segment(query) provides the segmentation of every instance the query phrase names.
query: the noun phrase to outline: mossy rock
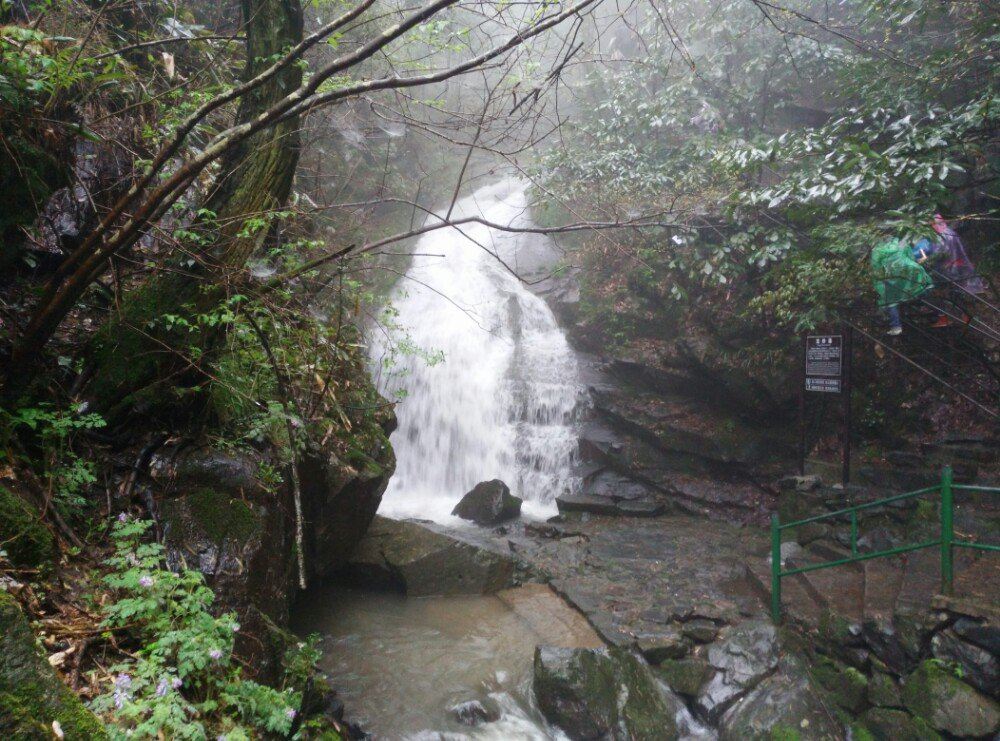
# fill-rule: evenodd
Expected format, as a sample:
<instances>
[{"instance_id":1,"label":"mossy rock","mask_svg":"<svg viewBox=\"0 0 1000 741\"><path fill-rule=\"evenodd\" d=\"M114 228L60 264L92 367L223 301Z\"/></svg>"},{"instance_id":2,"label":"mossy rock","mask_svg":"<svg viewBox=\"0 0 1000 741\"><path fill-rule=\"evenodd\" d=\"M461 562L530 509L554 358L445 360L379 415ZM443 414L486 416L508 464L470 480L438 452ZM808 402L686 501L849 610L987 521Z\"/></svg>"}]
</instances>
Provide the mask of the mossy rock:
<instances>
[{"instance_id":1,"label":"mossy rock","mask_svg":"<svg viewBox=\"0 0 1000 741\"><path fill-rule=\"evenodd\" d=\"M541 646L536 649L534 663L534 693L543 715L573 738L654 739L675 739L679 737L675 719L682 705L678 699L660 688L645 662L623 649L572 649Z\"/></svg>"},{"instance_id":2,"label":"mossy rock","mask_svg":"<svg viewBox=\"0 0 1000 741\"><path fill-rule=\"evenodd\" d=\"M691 697L696 696L711 673L711 668L704 659L696 658L686 659L664 659L653 671L666 681L671 688L679 694Z\"/></svg>"},{"instance_id":3,"label":"mossy rock","mask_svg":"<svg viewBox=\"0 0 1000 741\"><path fill-rule=\"evenodd\" d=\"M15 600L7 592L0 591L0 734L9 739L36 739L48 741L53 738L52 723L57 720L67 739L104 739L108 737L100 721L84 707L79 698L65 686L36 646L35 639L26 619Z\"/></svg>"},{"instance_id":4,"label":"mossy rock","mask_svg":"<svg viewBox=\"0 0 1000 741\"><path fill-rule=\"evenodd\" d=\"M179 531L177 535L179 540L192 542L203 536L215 544L220 544L227 539L244 544L260 527L259 517L245 501L208 487L198 487L183 497L164 505L165 516Z\"/></svg>"},{"instance_id":5,"label":"mossy rock","mask_svg":"<svg viewBox=\"0 0 1000 741\"><path fill-rule=\"evenodd\" d=\"M901 692L896 680L889 674L879 671L874 671L868 683L868 700L871 705L878 707L899 708L903 707Z\"/></svg>"},{"instance_id":6,"label":"mossy rock","mask_svg":"<svg viewBox=\"0 0 1000 741\"><path fill-rule=\"evenodd\" d=\"M862 727L866 729L875 741L940 741L941 736L935 731L922 718L914 718L903 710L884 708L872 708L862 715L860 720Z\"/></svg>"},{"instance_id":7,"label":"mossy rock","mask_svg":"<svg viewBox=\"0 0 1000 741\"><path fill-rule=\"evenodd\" d=\"M26 502L4 487L0 486L0 548L6 551L11 562L16 566L34 568L45 565L55 559L55 546L53 537L49 531L40 521L39 514Z\"/></svg>"},{"instance_id":8,"label":"mossy rock","mask_svg":"<svg viewBox=\"0 0 1000 741\"><path fill-rule=\"evenodd\" d=\"M813 664L811 668L813 676L830 697L837 705L853 715L857 714L863 710L866 704L868 686L869 682L867 677L858 670L826 657L821 656Z\"/></svg>"},{"instance_id":9,"label":"mossy rock","mask_svg":"<svg viewBox=\"0 0 1000 741\"><path fill-rule=\"evenodd\" d=\"M1000 705L960 680L950 671L934 660L926 660L905 681L903 689L903 701L906 707L913 715L924 718L936 730L953 736L977 738L989 736L1000 730Z\"/></svg>"}]
</instances>

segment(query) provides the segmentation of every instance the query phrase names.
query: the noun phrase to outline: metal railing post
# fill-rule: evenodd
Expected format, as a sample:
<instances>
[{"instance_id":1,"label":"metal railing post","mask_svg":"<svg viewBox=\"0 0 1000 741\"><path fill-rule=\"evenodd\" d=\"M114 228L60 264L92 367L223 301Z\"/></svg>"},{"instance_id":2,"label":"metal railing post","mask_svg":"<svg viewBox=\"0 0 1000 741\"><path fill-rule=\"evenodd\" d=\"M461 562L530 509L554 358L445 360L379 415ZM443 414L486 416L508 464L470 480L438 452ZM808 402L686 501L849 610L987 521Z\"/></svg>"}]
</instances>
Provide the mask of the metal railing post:
<instances>
[{"instance_id":1,"label":"metal railing post","mask_svg":"<svg viewBox=\"0 0 1000 741\"><path fill-rule=\"evenodd\" d=\"M953 523L953 472L950 465L942 468L941 481L940 525L941 569L941 589L943 594L949 595L953 594L953 540L954 536Z\"/></svg>"},{"instance_id":2,"label":"metal railing post","mask_svg":"<svg viewBox=\"0 0 1000 741\"><path fill-rule=\"evenodd\" d=\"M858 528L857 511L852 509L851 514L851 552L853 556L858 556L858 551L857 539L858 535Z\"/></svg>"},{"instance_id":3,"label":"metal railing post","mask_svg":"<svg viewBox=\"0 0 1000 741\"><path fill-rule=\"evenodd\" d=\"M774 622L779 623L781 619L781 542L778 513L771 516L771 615Z\"/></svg>"}]
</instances>

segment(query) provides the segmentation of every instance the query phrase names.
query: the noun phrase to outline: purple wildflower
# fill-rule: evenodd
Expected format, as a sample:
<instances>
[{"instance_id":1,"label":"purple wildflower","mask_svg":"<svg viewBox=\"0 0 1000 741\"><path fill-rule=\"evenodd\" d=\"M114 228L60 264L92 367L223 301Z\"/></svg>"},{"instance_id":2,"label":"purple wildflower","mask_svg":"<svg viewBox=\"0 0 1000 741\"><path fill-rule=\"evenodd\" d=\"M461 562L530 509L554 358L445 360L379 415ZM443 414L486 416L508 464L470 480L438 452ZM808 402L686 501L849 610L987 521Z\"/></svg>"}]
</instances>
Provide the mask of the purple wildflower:
<instances>
[{"instance_id":1,"label":"purple wildflower","mask_svg":"<svg viewBox=\"0 0 1000 741\"><path fill-rule=\"evenodd\" d=\"M232 630L234 633L239 631L241 627L241 626L238 622L234 622L232 625Z\"/></svg>"},{"instance_id":2,"label":"purple wildflower","mask_svg":"<svg viewBox=\"0 0 1000 741\"><path fill-rule=\"evenodd\" d=\"M167 677L162 677L157 686L156 693L156 697L164 697L168 693L169 689L169 683Z\"/></svg>"},{"instance_id":3,"label":"purple wildflower","mask_svg":"<svg viewBox=\"0 0 1000 741\"><path fill-rule=\"evenodd\" d=\"M180 688L182 684L182 680L178 677L173 677L171 680L171 686L174 690Z\"/></svg>"},{"instance_id":4,"label":"purple wildflower","mask_svg":"<svg viewBox=\"0 0 1000 741\"><path fill-rule=\"evenodd\" d=\"M290 720L294 720L297 714L296 710L292 708L288 708L285 712L286 717Z\"/></svg>"},{"instance_id":5,"label":"purple wildflower","mask_svg":"<svg viewBox=\"0 0 1000 741\"><path fill-rule=\"evenodd\" d=\"M218 661L222 656L222 650L216 648L209 651L209 657L214 661Z\"/></svg>"},{"instance_id":6,"label":"purple wildflower","mask_svg":"<svg viewBox=\"0 0 1000 741\"><path fill-rule=\"evenodd\" d=\"M118 522L122 523L126 523L128 520L128 516L126 512L121 512L118 516Z\"/></svg>"},{"instance_id":7,"label":"purple wildflower","mask_svg":"<svg viewBox=\"0 0 1000 741\"><path fill-rule=\"evenodd\" d=\"M152 586L154 582L153 578L148 575L142 575L138 581L139 585L144 588L148 588Z\"/></svg>"},{"instance_id":8,"label":"purple wildflower","mask_svg":"<svg viewBox=\"0 0 1000 741\"><path fill-rule=\"evenodd\" d=\"M120 710L131 698L131 693L132 679L128 674L122 673L117 676L114 681L114 687L113 696L115 707Z\"/></svg>"}]
</instances>

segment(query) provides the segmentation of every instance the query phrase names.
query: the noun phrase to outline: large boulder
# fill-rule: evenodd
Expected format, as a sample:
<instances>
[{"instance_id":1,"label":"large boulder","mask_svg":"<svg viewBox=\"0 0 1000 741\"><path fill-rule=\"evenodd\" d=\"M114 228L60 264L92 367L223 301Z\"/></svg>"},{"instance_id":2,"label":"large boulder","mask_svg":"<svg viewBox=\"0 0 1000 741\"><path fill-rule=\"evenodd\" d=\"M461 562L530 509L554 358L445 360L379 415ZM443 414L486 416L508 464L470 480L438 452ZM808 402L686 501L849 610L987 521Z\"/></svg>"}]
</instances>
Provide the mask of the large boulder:
<instances>
[{"instance_id":1,"label":"large boulder","mask_svg":"<svg viewBox=\"0 0 1000 741\"><path fill-rule=\"evenodd\" d=\"M945 630L936 634L932 641L932 650L934 657L961 667L963 679L987 695L994 697L1000 695L1000 661L995 653L962 639L953 630Z\"/></svg>"},{"instance_id":2,"label":"large boulder","mask_svg":"<svg viewBox=\"0 0 1000 741\"><path fill-rule=\"evenodd\" d=\"M480 547L432 530L419 523L393 520L377 516L351 561L339 574L348 581L369 588L393 589L411 596L451 594L490 594L515 585L520 567L509 555Z\"/></svg>"},{"instance_id":3,"label":"large boulder","mask_svg":"<svg viewBox=\"0 0 1000 741\"><path fill-rule=\"evenodd\" d=\"M26 619L17 603L7 592L0 590L0 733L4 738L42 741L55 738L53 723L58 723L66 739L105 739L107 735L98 719L83 706L79 698L64 685L44 656L36 648L35 639Z\"/></svg>"},{"instance_id":4,"label":"large boulder","mask_svg":"<svg viewBox=\"0 0 1000 741\"><path fill-rule=\"evenodd\" d=\"M746 741L770 739L781 737L836 741L844 736L831 711L825 706L822 696L812 684L802 661L792 654L785 654L776 672L762 681L748 694L731 705L719 721L720 741Z\"/></svg>"},{"instance_id":5,"label":"large boulder","mask_svg":"<svg viewBox=\"0 0 1000 741\"><path fill-rule=\"evenodd\" d=\"M519 517L523 500L511 494L508 486L502 481L496 479L479 483L463 497L453 510L452 514L480 525L490 526Z\"/></svg>"},{"instance_id":6,"label":"large boulder","mask_svg":"<svg viewBox=\"0 0 1000 741\"><path fill-rule=\"evenodd\" d=\"M876 741L940 741L941 736L935 731L921 718L914 718L902 710L886 708L871 708L862 715L860 719L862 726L869 731Z\"/></svg>"},{"instance_id":7,"label":"large boulder","mask_svg":"<svg viewBox=\"0 0 1000 741\"><path fill-rule=\"evenodd\" d=\"M975 738L991 736L1000 730L1000 706L996 701L985 696L960 680L950 671L934 660L929 660L922 663L905 681L903 689L903 701L907 709L916 716L923 718L936 730L953 736Z\"/></svg>"},{"instance_id":8,"label":"large boulder","mask_svg":"<svg viewBox=\"0 0 1000 741\"><path fill-rule=\"evenodd\" d=\"M733 628L720 640L710 646L707 655L708 662L715 672L711 679L702 687L695 701L696 709L711 722L716 721L729 706L756 686L778 666L779 649L777 632L773 624L764 620L751 620L743 623Z\"/></svg>"},{"instance_id":9,"label":"large boulder","mask_svg":"<svg viewBox=\"0 0 1000 741\"><path fill-rule=\"evenodd\" d=\"M287 481L279 486L266 473L279 465L267 454L204 446L162 449L151 461L148 491L155 507L171 567L187 565L202 571L216 594L218 609L236 611L241 627L235 650L255 678L272 681L280 676L282 658L287 646L289 610L298 583L293 492ZM346 564L373 519L395 462L381 427L360 435L348 461L329 451L310 450L300 459L299 468L304 526L303 549L308 584L332 574Z\"/></svg>"},{"instance_id":10,"label":"large boulder","mask_svg":"<svg viewBox=\"0 0 1000 741\"><path fill-rule=\"evenodd\" d=\"M548 721L559 727L572 739L656 739L665 741L679 738L677 718L683 707L681 701L658 683L645 663L630 652L618 648L575 649L540 646L535 651L533 689L539 708Z\"/></svg>"}]
</instances>

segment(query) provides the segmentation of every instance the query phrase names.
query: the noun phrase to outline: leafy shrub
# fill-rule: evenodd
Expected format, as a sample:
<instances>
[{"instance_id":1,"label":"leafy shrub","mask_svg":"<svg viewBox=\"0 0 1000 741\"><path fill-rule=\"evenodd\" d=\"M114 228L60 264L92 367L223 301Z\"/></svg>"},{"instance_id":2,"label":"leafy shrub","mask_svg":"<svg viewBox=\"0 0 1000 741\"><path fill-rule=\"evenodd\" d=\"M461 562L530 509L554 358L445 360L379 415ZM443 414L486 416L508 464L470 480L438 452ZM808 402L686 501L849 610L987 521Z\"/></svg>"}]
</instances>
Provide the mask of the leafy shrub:
<instances>
[{"instance_id":1,"label":"leafy shrub","mask_svg":"<svg viewBox=\"0 0 1000 741\"><path fill-rule=\"evenodd\" d=\"M200 572L185 569L175 572L165 569L163 545L142 540L151 523L128 519L123 514L112 529L116 552L106 563L112 570L103 580L118 598L105 608L104 625L110 629L125 629L140 645L133 658L110 668L115 678L107 691L92 702L92 709L104 719L112 738L157 738L159 734L178 739L226 738L233 741L263 734L289 734L302 697L297 691L274 689L243 678L231 655L239 626L232 612L216 617L210 611L214 596Z\"/></svg>"}]
</instances>

